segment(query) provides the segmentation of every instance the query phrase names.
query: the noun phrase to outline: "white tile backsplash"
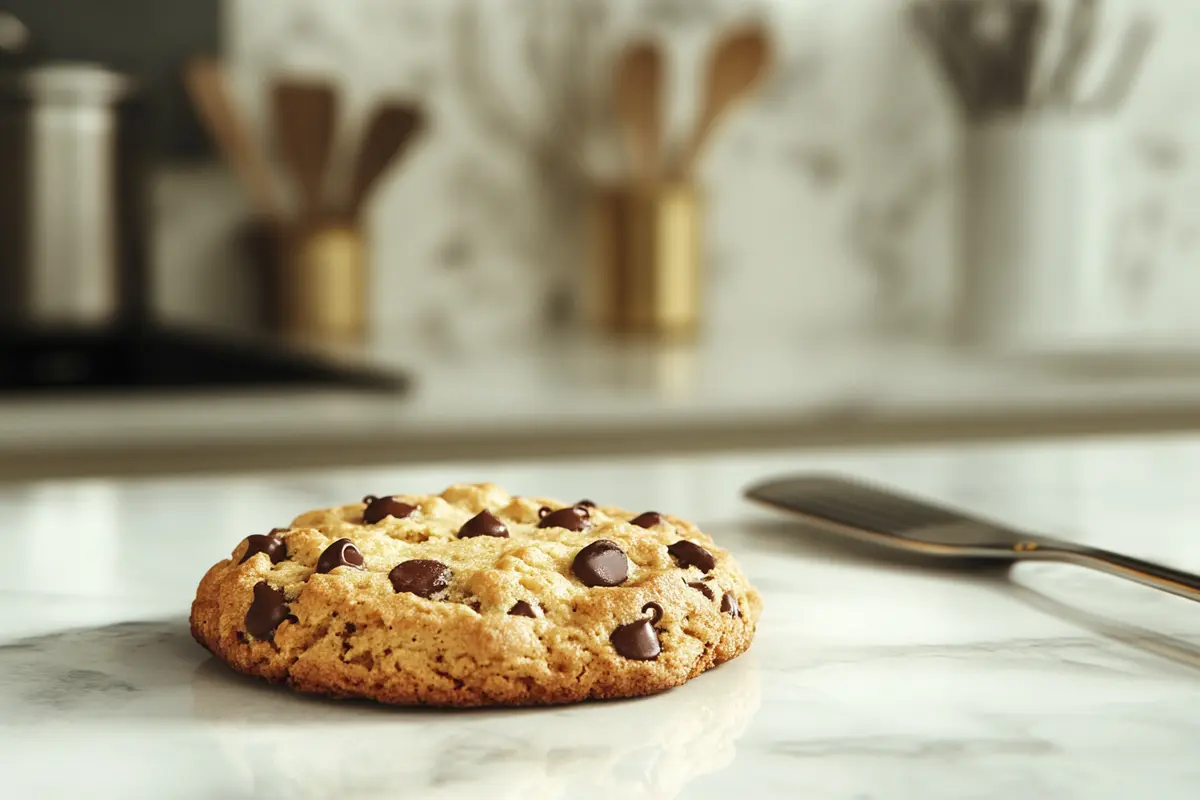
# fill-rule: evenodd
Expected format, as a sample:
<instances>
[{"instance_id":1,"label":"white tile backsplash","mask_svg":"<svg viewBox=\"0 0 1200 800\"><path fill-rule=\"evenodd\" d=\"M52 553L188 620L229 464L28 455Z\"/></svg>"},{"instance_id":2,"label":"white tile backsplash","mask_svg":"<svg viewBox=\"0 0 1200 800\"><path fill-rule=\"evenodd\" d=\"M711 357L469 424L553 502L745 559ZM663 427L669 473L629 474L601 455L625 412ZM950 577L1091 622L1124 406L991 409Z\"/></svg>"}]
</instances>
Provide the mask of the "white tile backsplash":
<instances>
[{"instance_id":1,"label":"white tile backsplash","mask_svg":"<svg viewBox=\"0 0 1200 800\"><path fill-rule=\"evenodd\" d=\"M612 132L591 118L604 84L582 74L585 66L597 72L616 45L641 31L668 31L675 62L672 130L684 131L694 106L699 54L714 30L728 20L763 14L771 20L782 60L770 85L719 132L701 174L710 200L708 330L717 337L839 338L868 336L942 336L954 306L958 128L945 88L908 28L899 0L453 0L226 0L231 63L257 124L262 122L261 86L277 71L316 72L337 81L345 93L347 142L373 99L389 93L422 97L436 118L432 132L404 164L383 180L369 213L374 268L373 321L376 333L423 348L501 345L544 334L550 310L563 308L578 270L578 214L588 179L606 171ZM1191 87L1199 64L1200 2L1114 3L1114 14L1143 6L1160 20L1160 38L1131 104L1113 124L1121 127L1113 168L1121 181L1110 270L1133 308L1162 332L1199 331L1200 272L1193 264L1200 244L1200 218L1191 210L1200 198L1200 106ZM183 241L174 231L201 223L169 217L166 238ZM473 40L463 19L473 12L481 24ZM194 260L174 258L169 269L186 270ZM187 288L194 279L173 276L167 284ZM581 80L593 94L581 97Z\"/></svg>"}]
</instances>

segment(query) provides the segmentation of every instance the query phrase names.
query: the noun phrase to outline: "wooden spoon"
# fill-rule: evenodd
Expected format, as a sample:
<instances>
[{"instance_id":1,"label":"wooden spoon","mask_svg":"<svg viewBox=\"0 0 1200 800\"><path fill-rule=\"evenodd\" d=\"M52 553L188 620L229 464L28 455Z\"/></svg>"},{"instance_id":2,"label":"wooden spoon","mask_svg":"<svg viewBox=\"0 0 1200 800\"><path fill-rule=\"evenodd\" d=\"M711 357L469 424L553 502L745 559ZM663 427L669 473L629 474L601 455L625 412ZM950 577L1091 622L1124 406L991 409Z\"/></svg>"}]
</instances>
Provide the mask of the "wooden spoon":
<instances>
[{"instance_id":1,"label":"wooden spoon","mask_svg":"<svg viewBox=\"0 0 1200 800\"><path fill-rule=\"evenodd\" d=\"M661 169L664 67L662 53L655 42L639 42L630 46L619 61L615 77L614 94L618 111L625 121L632 146L634 169L639 180L645 183L652 183Z\"/></svg>"},{"instance_id":2,"label":"wooden spoon","mask_svg":"<svg viewBox=\"0 0 1200 800\"><path fill-rule=\"evenodd\" d=\"M379 108L371 119L355 162L347 214L352 220L358 216L365 201L376 182L408 144L424 127L424 115L419 107L407 104L387 103Z\"/></svg>"},{"instance_id":3,"label":"wooden spoon","mask_svg":"<svg viewBox=\"0 0 1200 800\"><path fill-rule=\"evenodd\" d=\"M703 106L692 135L685 148L679 169L684 175L693 173L709 140L720 119L741 99L751 94L769 68L771 57L771 46L765 30L758 25L734 31L721 40L714 52L709 68Z\"/></svg>"},{"instance_id":4,"label":"wooden spoon","mask_svg":"<svg viewBox=\"0 0 1200 800\"><path fill-rule=\"evenodd\" d=\"M184 83L199 118L205 126L217 147L243 185L258 213L271 224L282 223L283 213L266 157L251 136L234 104L224 70L217 60L206 57L197 57L187 63L184 70Z\"/></svg>"},{"instance_id":5,"label":"wooden spoon","mask_svg":"<svg viewBox=\"0 0 1200 800\"><path fill-rule=\"evenodd\" d=\"M273 123L283 156L300 187L302 213L309 220L322 213L324 182L332 152L337 115L337 99L334 89L327 84L285 80L274 83L271 91L272 99Z\"/></svg>"}]
</instances>

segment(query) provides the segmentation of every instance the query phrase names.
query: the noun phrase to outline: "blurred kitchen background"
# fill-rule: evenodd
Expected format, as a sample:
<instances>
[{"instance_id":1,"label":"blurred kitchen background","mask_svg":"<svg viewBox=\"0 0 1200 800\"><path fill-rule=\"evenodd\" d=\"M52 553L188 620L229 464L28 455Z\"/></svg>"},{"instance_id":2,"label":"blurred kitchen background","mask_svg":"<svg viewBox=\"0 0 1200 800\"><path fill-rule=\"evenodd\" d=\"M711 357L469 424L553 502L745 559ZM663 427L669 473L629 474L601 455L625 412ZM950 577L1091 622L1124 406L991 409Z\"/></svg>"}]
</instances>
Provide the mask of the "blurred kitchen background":
<instances>
[{"instance_id":1,"label":"blurred kitchen background","mask_svg":"<svg viewBox=\"0 0 1200 800\"><path fill-rule=\"evenodd\" d=\"M1191 89L1200 61L1200 4L1170 0L369 0L0 0L0 477L380 463L433 458L505 458L544 453L641 452L1183 429L1200 426L1200 96Z\"/></svg>"}]
</instances>

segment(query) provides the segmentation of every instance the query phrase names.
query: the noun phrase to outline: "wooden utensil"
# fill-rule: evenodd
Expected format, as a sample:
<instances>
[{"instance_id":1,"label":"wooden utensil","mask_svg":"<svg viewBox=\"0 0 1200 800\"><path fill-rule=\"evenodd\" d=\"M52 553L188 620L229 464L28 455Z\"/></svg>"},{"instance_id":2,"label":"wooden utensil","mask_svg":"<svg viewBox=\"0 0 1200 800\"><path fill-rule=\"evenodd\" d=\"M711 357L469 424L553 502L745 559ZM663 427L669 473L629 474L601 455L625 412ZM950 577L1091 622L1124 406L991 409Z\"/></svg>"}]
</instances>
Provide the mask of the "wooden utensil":
<instances>
[{"instance_id":1,"label":"wooden utensil","mask_svg":"<svg viewBox=\"0 0 1200 800\"><path fill-rule=\"evenodd\" d=\"M388 103L381 106L371 118L355 161L346 215L351 219L357 218L365 201L378 179L397 158L410 142L424 128L424 115L420 109L410 104Z\"/></svg>"},{"instance_id":2,"label":"wooden utensil","mask_svg":"<svg viewBox=\"0 0 1200 800\"><path fill-rule=\"evenodd\" d=\"M273 85L271 92L273 123L283 156L300 187L302 214L307 219L313 219L322 213L325 177L331 156L337 117L337 100L335 90L327 84L290 80L281 80Z\"/></svg>"},{"instance_id":3,"label":"wooden utensil","mask_svg":"<svg viewBox=\"0 0 1200 800\"><path fill-rule=\"evenodd\" d=\"M1003 6L996 6L1006 17L1006 28L1005 35L994 50L994 69L991 73L997 83L991 93L993 111L1010 112L1019 112L1027 107L1032 87L1039 45L1044 27L1044 10L1041 0L1007 0Z\"/></svg>"},{"instance_id":4,"label":"wooden utensil","mask_svg":"<svg viewBox=\"0 0 1200 800\"><path fill-rule=\"evenodd\" d=\"M679 171L685 175L693 173L701 157L703 149L709 141L720 120L738 101L750 95L767 72L772 58L770 42L765 30L757 25L730 32L715 48L709 67L701 113L679 163Z\"/></svg>"},{"instance_id":5,"label":"wooden utensil","mask_svg":"<svg viewBox=\"0 0 1200 800\"><path fill-rule=\"evenodd\" d=\"M1062 52L1047 80L1043 104L1068 108L1079 100L1079 85L1094 46L1098 27L1099 0L1074 0L1066 22L1065 38Z\"/></svg>"},{"instance_id":6,"label":"wooden utensil","mask_svg":"<svg viewBox=\"0 0 1200 800\"><path fill-rule=\"evenodd\" d=\"M205 126L222 155L242 183L259 215L272 225L279 225L283 219L283 213L266 157L249 133L233 101L225 73L219 62L209 57L197 57L187 63L184 70L184 83L199 118Z\"/></svg>"},{"instance_id":7,"label":"wooden utensil","mask_svg":"<svg viewBox=\"0 0 1200 800\"><path fill-rule=\"evenodd\" d=\"M1133 88L1156 35L1155 25L1151 20L1144 18L1137 18L1125 33L1117 53L1103 82L1096 92L1083 106L1087 111L1114 111L1124 104Z\"/></svg>"},{"instance_id":8,"label":"wooden utensil","mask_svg":"<svg viewBox=\"0 0 1200 800\"><path fill-rule=\"evenodd\" d=\"M1022 112L1029 106L1046 20L1043 0L928 0L912 5L913 21L938 59L968 119L979 120L991 115Z\"/></svg>"},{"instance_id":9,"label":"wooden utensil","mask_svg":"<svg viewBox=\"0 0 1200 800\"><path fill-rule=\"evenodd\" d=\"M822 530L840 534L859 541L929 557L1004 564L1020 561L1061 561L1091 568L1190 599L1200 601L1200 576L1114 552L1017 530L1008 526L838 476L808 475L771 480L746 489L747 498L789 513Z\"/></svg>"},{"instance_id":10,"label":"wooden utensil","mask_svg":"<svg viewBox=\"0 0 1200 800\"><path fill-rule=\"evenodd\" d=\"M647 41L631 45L620 59L615 76L614 94L617 108L625 123L632 146L634 170L639 180L651 184L661 170L661 156L664 91L664 66L662 52L656 43Z\"/></svg>"}]
</instances>

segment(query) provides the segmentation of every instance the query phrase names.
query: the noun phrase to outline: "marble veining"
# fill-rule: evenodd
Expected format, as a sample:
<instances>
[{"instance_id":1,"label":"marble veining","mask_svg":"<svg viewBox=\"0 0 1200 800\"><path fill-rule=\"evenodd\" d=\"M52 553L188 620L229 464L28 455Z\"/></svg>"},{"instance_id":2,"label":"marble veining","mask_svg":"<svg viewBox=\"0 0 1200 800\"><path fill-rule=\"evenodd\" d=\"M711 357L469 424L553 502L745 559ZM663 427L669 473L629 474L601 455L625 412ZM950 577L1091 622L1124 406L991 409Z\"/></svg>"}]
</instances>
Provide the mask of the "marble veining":
<instances>
[{"instance_id":1,"label":"marble veining","mask_svg":"<svg viewBox=\"0 0 1200 800\"><path fill-rule=\"evenodd\" d=\"M1194 743L1200 735L1200 624L1194 604L1098 574L1048 563L964 573L924 566L838 543L742 503L739 488L767 475L802 469L850 472L1061 535L1194 569L1200 566L1194 528L1200 506L1192 481L1200 471L1200 438L942 447L880 451L748 454L713 457L482 464L217 478L57 482L6 486L0 493L0 549L24 557L0 559L0 760L8 797L120 797L727 798L732 796L830 798L1192 798L1198 775ZM202 571L248 533L265 530L301 509L395 487L429 491L453 480L487 477L520 492L594 496L634 508L653 507L693 516L736 553L766 599L760 633L749 654L676 690L646 699L543 709L447 712L305 698L234 674L192 642L185 617L192 590Z\"/></svg>"}]
</instances>

